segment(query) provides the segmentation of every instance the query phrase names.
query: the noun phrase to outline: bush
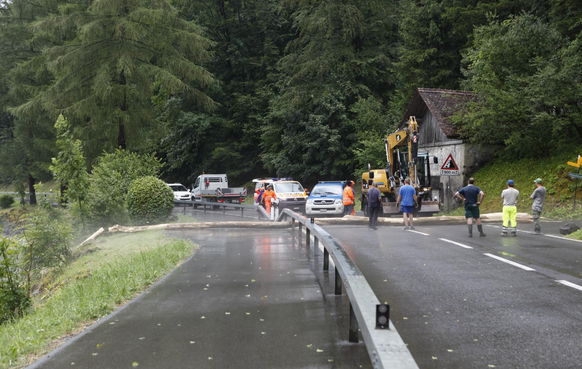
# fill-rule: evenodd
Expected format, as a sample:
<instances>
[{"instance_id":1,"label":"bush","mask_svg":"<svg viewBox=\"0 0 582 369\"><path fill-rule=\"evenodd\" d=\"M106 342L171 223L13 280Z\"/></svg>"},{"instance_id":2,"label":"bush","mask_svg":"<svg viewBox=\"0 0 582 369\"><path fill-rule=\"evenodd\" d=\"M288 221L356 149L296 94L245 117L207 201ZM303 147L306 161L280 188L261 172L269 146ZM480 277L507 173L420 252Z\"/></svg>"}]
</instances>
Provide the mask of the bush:
<instances>
[{"instance_id":1,"label":"bush","mask_svg":"<svg viewBox=\"0 0 582 369\"><path fill-rule=\"evenodd\" d=\"M26 274L24 258L20 254L18 244L7 238L2 238L0 241L0 324L7 321L23 315L30 306L30 300L25 283L26 279Z\"/></svg>"},{"instance_id":2,"label":"bush","mask_svg":"<svg viewBox=\"0 0 582 369\"><path fill-rule=\"evenodd\" d=\"M22 236L28 246L32 246L34 268L38 269L44 267L54 267L59 268L68 263L72 255L70 245L73 239L73 230L70 221L66 217L63 210L53 208L47 203L42 203L35 213L28 217L26 224L22 229Z\"/></svg>"},{"instance_id":3,"label":"bush","mask_svg":"<svg viewBox=\"0 0 582 369\"><path fill-rule=\"evenodd\" d=\"M102 226L127 223L128 217L126 206L126 197L130 184L139 177L152 176L158 175L162 165L160 160L149 154L143 155L122 150L118 150L113 153L105 154L99 158L98 163L93 168L90 178L90 183L87 200L91 220Z\"/></svg>"},{"instance_id":4,"label":"bush","mask_svg":"<svg viewBox=\"0 0 582 369\"><path fill-rule=\"evenodd\" d=\"M13 196L9 194L4 194L0 196L0 206L2 209L6 209L12 206L12 205L15 201Z\"/></svg>"},{"instance_id":5,"label":"bush","mask_svg":"<svg viewBox=\"0 0 582 369\"><path fill-rule=\"evenodd\" d=\"M173 193L169 186L159 179L152 176L147 176L136 179L130 186L127 198L128 211L133 220L139 223L155 223L167 220L173 210L174 204L174 198Z\"/></svg>"}]
</instances>

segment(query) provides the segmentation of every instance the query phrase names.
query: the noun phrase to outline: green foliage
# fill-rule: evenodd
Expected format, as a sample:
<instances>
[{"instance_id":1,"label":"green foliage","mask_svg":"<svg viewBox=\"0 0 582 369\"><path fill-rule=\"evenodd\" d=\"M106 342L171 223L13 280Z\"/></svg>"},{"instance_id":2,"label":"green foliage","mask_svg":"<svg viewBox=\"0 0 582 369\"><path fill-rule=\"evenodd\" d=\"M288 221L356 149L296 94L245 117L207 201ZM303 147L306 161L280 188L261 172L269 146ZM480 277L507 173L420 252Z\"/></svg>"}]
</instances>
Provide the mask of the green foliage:
<instances>
[{"instance_id":1,"label":"green foliage","mask_svg":"<svg viewBox=\"0 0 582 369\"><path fill-rule=\"evenodd\" d=\"M362 172L368 169L368 163L373 168L381 168L385 167L387 161L384 146L384 141L389 133L395 129L398 123L400 117L387 111L383 105L381 100L373 97L365 99L360 99L352 106L352 112L356 114L352 121L352 125L358 136L358 143L352 150L354 158L356 171L353 174L355 178L360 178Z\"/></svg>"},{"instance_id":2,"label":"green foliage","mask_svg":"<svg viewBox=\"0 0 582 369\"><path fill-rule=\"evenodd\" d=\"M528 158L508 160L501 157L489 163L483 168L473 174L477 184L486 194L481 209L482 213L501 212L502 203L500 197L501 192L507 187L506 183L508 179L513 179L515 183L515 188L520 191L520 197L517 203L518 212L530 212L533 201L529 197L536 188L534 182L535 178L542 178L547 191L546 201L543 216L558 219L579 219L581 210L572 211L574 192L574 181L568 176L568 172L574 172L573 167L568 166L565 162L575 160L578 154L582 151L581 148L550 157L539 159ZM582 192L579 187L577 194L577 204L582 204Z\"/></svg>"},{"instance_id":3,"label":"green foliage","mask_svg":"<svg viewBox=\"0 0 582 369\"><path fill-rule=\"evenodd\" d=\"M9 208L10 207L15 203L14 198L12 195L8 194L2 194L4 195L0 195L0 208L5 209Z\"/></svg>"},{"instance_id":4,"label":"green foliage","mask_svg":"<svg viewBox=\"0 0 582 369\"><path fill-rule=\"evenodd\" d=\"M389 73L393 68L396 38L394 31L396 6L393 2L377 1L350 1L332 0L316 2L298 0L284 2L292 11L292 18L299 35L287 44L284 55L277 64L278 69L277 94L272 98L262 135L263 159L265 168L280 176L294 176L308 182L323 178L345 178L354 172L353 153L369 143L358 141L358 133L354 126L357 108L352 109L357 101L369 99L384 99L395 87L395 77Z\"/></svg>"},{"instance_id":5,"label":"green foliage","mask_svg":"<svg viewBox=\"0 0 582 369\"><path fill-rule=\"evenodd\" d=\"M103 0L77 3L73 6L60 6L58 11L34 23L34 32L47 37L58 35L68 40L64 44L47 48L44 54L50 71L54 76L54 81L48 88L33 99L33 103L61 112L74 123L78 137L83 137L87 158L92 159L104 150L111 151L118 147L137 150L150 148L159 137L160 132L151 102L152 97L157 93L187 96L201 107L209 109L214 106L213 101L203 92L215 84L215 79L201 66L211 59L211 43L203 36L201 28L178 17L176 11L167 0L148 2L134 1ZM26 106L20 106L19 110L26 110Z\"/></svg>"},{"instance_id":6,"label":"green foliage","mask_svg":"<svg viewBox=\"0 0 582 369\"><path fill-rule=\"evenodd\" d=\"M112 153L106 153L99 157L90 175L87 200L90 216L93 222L100 226L106 226L114 224L125 224L129 221L126 205L126 198L131 183L139 177L152 176L158 176L162 166L161 160L157 159L154 154L145 154L141 155L124 150L117 150Z\"/></svg>"},{"instance_id":7,"label":"green foliage","mask_svg":"<svg viewBox=\"0 0 582 369\"><path fill-rule=\"evenodd\" d=\"M61 188L66 188L66 192L60 195L78 206L80 217L84 228L85 224L86 212L84 205L87 195L89 179L83 154L82 144L80 140L73 139L71 132L71 126L61 113L54 126L57 132L57 147L60 150L57 157L52 159L52 165L49 167L57 183L61 185Z\"/></svg>"},{"instance_id":8,"label":"green foliage","mask_svg":"<svg viewBox=\"0 0 582 369\"><path fill-rule=\"evenodd\" d=\"M73 230L70 221L66 216L64 210L54 208L47 202L42 202L35 213L29 215L22 229L22 238L26 245L32 249L32 255L33 269L38 269L46 267L53 267L58 269L67 264L70 260L72 255L70 245L73 239Z\"/></svg>"},{"instance_id":9,"label":"green foliage","mask_svg":"<svg viewBox=\"0 0 582 369\"><path fill-rule=\"evenodd\" d=\"M507 152L521 157L542 157L581 141L582 135L582 119L579 106L579 97L582 90L582 77L573 63L582 63L582 53L579 39L570 43L551 26L530 15L523 15L501 22L495 20L489 25L476 29L474 47L467 52L465 59L467 66L465 86L481 95L481 101L470 105L468 111L461 113L453 120L464 129L466 139L484 144L503 144L507 146Z\"/></svg>"},{"instance_id":10,"label":"green foliage","mask_svg":"<svg viewBox=\"0 0 582 369\"><path fill-rule=\"evenodd\" d=\"M128 212L132 219L138 223L155 223L167 220L171 213L174 207L174 199L172 190L161 180L152 176L138 178L132 182L129 188L127 199Z\"/></svg>"},{"instance_id":11,"label":"green foliage","mask_svg":"<svg viewBox=\"0 0 582 369\"><path fill-rule=\"evenodd\" d=\"M13 185L16 192L17 192L20 199L20 205L24 208L26 204L25 198L26 196L25 188L21 181L16 180L16 181L13 182Z\"/></svg>"},{"instance_id":12,"label":"green foliage","mask_svg":"<svg viewBox=\"0 0 582 369\"><path fill-rule=\"evenodd\" d=\"M0 326L5 322L21 316L28 310L31 304L26 283L26 257L21 255L18 243L8 238L0 238Z\"/></svg>"}]
</instances>

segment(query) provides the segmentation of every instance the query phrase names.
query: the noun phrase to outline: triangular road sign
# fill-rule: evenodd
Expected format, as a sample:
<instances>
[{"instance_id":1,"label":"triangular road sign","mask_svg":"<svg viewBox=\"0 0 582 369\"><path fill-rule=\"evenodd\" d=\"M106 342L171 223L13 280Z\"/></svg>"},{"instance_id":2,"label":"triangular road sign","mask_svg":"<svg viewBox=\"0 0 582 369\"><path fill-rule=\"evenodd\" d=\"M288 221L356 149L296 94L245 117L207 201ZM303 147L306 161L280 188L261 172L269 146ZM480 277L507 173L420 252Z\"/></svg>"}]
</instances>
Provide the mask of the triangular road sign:
<instances>
[{"instance_id":1,"label":"triangular road sign","mask_svg":"<svg viewBox=\"0 0 582 369\"><path fill-rule=\"evenodd\" d=\"M451 170L458 171L459 169L451 154L449 154L449 155L447 158L444 162L441 168L443 170Z\"/></svg>"}]
</instances>

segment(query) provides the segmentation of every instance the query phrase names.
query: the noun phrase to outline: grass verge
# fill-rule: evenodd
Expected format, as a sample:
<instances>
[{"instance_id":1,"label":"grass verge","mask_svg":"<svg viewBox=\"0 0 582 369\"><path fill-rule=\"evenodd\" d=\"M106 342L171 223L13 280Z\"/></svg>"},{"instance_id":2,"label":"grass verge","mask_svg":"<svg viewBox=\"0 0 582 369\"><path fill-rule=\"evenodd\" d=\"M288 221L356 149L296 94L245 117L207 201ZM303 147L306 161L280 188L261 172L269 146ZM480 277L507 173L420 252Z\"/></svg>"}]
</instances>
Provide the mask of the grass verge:
<instances>
[{"instance_id":1,"label":"grass verge","mask_svg":"<svg viewBox=\"0 0 582 369\"><path fill-rule=\"evenodd\" d=\"M79 257L56 277L44 282L44 291L50 291L40 295L33 311L22 318L10 323L0 326L0 368L19 367L30 364L37 357L57 347L65 336L77 333L81 330L133 298L178 265L193 252L195 246L188 241L166 238L160 230L129 234L116 234L105 237L98 243L77 251Z\"/></svg>"}]
</instances>

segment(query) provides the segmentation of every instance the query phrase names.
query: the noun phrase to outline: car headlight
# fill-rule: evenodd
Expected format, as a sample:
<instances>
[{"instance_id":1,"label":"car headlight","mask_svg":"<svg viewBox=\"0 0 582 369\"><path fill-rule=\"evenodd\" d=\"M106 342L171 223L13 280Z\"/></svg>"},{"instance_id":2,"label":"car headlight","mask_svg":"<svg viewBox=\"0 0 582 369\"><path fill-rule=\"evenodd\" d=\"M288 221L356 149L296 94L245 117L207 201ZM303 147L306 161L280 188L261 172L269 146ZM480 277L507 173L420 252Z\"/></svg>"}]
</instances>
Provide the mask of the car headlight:
<instances>
[{"instance_id":1,"label":"car headlight","mask_svg":"<svg viewBox=\"0 0 582 369\"><path fill-rule=\"evenodd\" d=\"M337 205L342 204L343 204L343 200L337 199L336 199L334 203Z\"/></svg>"},{"instance_id":2,"label":"car headlight","mask_svg":"<svg viewBox=\"0 0 582 369\"><path fill-rule=\"evenodd\" d=\"M308 205L313 205L313 199L308 199L307 202Z\"/></svg>"}]
</instances>

